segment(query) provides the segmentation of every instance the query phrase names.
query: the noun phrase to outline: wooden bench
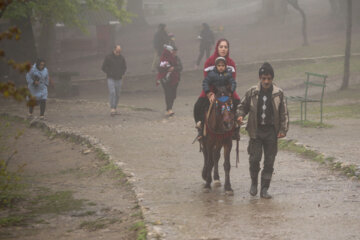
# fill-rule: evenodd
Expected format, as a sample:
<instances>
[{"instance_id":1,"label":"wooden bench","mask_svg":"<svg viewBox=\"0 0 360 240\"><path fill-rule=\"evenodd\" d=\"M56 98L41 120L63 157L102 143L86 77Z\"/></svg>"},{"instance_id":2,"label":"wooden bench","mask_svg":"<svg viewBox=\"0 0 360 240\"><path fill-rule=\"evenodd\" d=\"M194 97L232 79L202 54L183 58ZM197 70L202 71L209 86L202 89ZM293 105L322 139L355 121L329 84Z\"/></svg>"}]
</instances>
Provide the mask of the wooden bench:
<instances>
[{"instance_id":1,"label":"wooden bench","mask_svg":"<svg viewBox=\"0 0 360 240\"><path fill-rule=\"evenodd\" d=\"M304 97L298 96L291 96L287 99L294 101L296 101L300 102L301 108L301 122L306 121L307 119L307 103L310 102L319 102L320 104L320 123L322 123L323 119L323 102L324 92L326 85L326 81L327 75L320 74L316 73L306 72L305 73L307 77L305 83L305 90ZM309 95L309 88L312 87L318 87L322 88L321 90L321 94L319 98L310 98Z\"/></svg>"}]
</instances>

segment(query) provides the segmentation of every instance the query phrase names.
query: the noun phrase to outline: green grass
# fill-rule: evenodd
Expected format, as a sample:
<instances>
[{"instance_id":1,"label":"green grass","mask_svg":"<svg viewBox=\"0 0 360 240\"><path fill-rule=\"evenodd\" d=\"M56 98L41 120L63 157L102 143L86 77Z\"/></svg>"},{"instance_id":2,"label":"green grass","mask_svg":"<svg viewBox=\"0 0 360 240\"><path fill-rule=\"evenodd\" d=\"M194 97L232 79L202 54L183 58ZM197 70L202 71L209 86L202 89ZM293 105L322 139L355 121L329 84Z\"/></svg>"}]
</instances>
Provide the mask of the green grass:
<instances>
[{"instance_id":1,"label":"green grass","mask_svg":"<svg viewBox=\"0 0 360 240\"><path fill-rule=\"evenodd\" d=\"M140 211L141 212L137 212L130 215L132 217L142 217L142 212Z\"/></svg>"},{"instance_id":2,"label":"green grass","mask_svg":"<svg viewBox=\"0 0 360 240\"><path fill-rule=\"evenodd\" d=\"M118 166L111 162L108 163L100 168L99 170L99 174L107 173L111 173L113 177L119 180L123 180L126 179L126 175Z\"/></svg>"},{"instance_id":3,"label":"green grass","mask_svg":"<svg viewBox=\"0 0 360 240\"><path fill-rule=\"evenodd\" d=\"M295 141L289 140L280 139L278 142L278 146L280 150L284 150L293 152L298 154L303 157L322 164L326 164L329 167L334 170L337 170L349 177L354 177L354 176L359 179L360 179L360 175L357 175L357 166L352 164L348 165L340 162L335 161L335 157L326 157L322 154L316 151L309 149L303 145L297 144Z\"/></svg>"},{"instance_id":4,"label":"green grass","mask_svg":"<svg viewBox=\"0 0 360 240\"><path fill-rule=\"evenodd\" d=\"M317 122L310 121L306 120L307 121L296 120L298 121L291 121L290 124L299 125L306 128L332 128L333 126L334 125L328 124Z\"/></svg>"},{"instance_id":5,"label":"green grass","mask_svg":"<svg viewBox=\"0 0 360 240\"><path fill-rule=\"evenodd\" d=\"M114 223L119 222L119 220L117 219L112 219L100 218L93 221L85 221L80 224L79 228L84 229L88 231L96 231L102 229L103 229Z\"/></svg>"},{"instance_id":6,"label":"green grass","mask_svg":"<svg viewBox=\"0 0 360 240\"><path fill-rule=\"evenodd\" d=\"M281 66L278 67L276 73L276 82L289 81L293 81L293 79L302 79L304 80L298 83L304 82L306 76L304 72L311 72L323 74L330 76L335 76L340 75L342 76L344 69L344 60L340 58L339 59L321 60L316 61L316 63L312 62L302 63L294 63L293 65ZM360 57L352 57L350 64L351 73L353 76L360 72ZM338 80L341 81L341 79Z\"/></svg>"},{"instance_id":7,"label":"green grass","mask_svg":"<svg viewBox=\"0 0 360 240\"><path fill-rule=\"evenodd\" d=\"M23 225L24 221L24 217L22 216L7 216L9 217L0 218L0 227L5 227L16 226Z\"/></svg>"},{"instance_id":8,"label":"green grass","mask_svg":"<svg viewBox=\"0 0 360 240\"><path fill-rule=\"evenodd\" d=\"M324 45L323 42L315 43L309 42L311 43L307 46L300 46L297 48L290 51L284 53L280 53L273 55L273 58L294 58L294 56L301 58L310 57L326 56L333 55L343 55L344 53L344 49L345 45L344 44L343 39L340 40L328 42ZM359 53L360 51L360 42L358 41L353 41L352 44L352 49L351 49L353 53ZM359 36L357 35L353 35L354 39Z\"/></svg>"},{"instance_id":9,"label":"green grass","mask_svg":"<svg viewBox=\"0 0 360 240\"><path fill-rule=\"evenodd\" d=\"M323 108L323 121L334 119L339 119L344 118L346 119L353 118L355 119L360 118L360 104L356 103L352 103L340 105L326 105L326 102ZM320 108L319 104L308 104L307 111L307 121L309 121L308 125L312 125L311 122L320 121ZM300 107L296 104L291 103L288 108L290 115L296 125L297 122L299 121L294 119L300 119ZM331 127L331 125L327 126L326 124L322 127Z\"/></svg>"},{"instance_id":10,"label":"green grass","mask_svg":"<svg viewBox=\"0 0 360 240\"><path fill-rule=\"evenodd\" d=\"M131 228L131 230L136 231L137 233L137 240L146 240L147 238L147 230L144 222L142 221L138 221L140 222L136 222Z\"/></svg>"},{"instance_id":11,"label":"green grass","mask_svg":"<svg viewBox=\"0 0 360 240\"><path fill-rule=\"evenodd\" d=\"M65 212L74 211L82 209L85 200L79 199L74 199L72 191L59 191L54 193L50 192L40 194L34 199L32 201L31 209L33 214L47 214L51 213L60 214Z\"/></svg>"},{"instance_id":12,"label":"green grass","mask_svg":"<svg viewBox=\"0 0 360 240\"><path fill-rule=\"evenodd\" d=\"M101 160L106 160L107 162L110 158L111 157L102 150L103 149L97 148L95 149L96 157Z\"/></svg>"}]
</instances>

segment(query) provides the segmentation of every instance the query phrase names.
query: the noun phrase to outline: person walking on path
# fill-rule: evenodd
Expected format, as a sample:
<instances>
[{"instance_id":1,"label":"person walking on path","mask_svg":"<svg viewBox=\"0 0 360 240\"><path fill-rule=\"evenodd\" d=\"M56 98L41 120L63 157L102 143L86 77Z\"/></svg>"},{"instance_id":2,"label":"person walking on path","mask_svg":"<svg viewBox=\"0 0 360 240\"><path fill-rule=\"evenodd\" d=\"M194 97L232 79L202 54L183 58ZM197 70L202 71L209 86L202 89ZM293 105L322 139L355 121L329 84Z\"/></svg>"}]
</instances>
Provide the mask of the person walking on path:
<instances>
[{"instance_id":1,"label":"person walking on path","mask_svg":"<svg viewBox=\"0 0 360 240\"><path fill-rule=\"evenodd\" d=\"M111 116L118 114L117 109L116 111L119 100L122 82L122 78L125 73L127 68L125 58L121 54L121 50L122 50L120 45L116 45L112 53L107 56L104 60L102 67L102 71L106 74L109 92L110 103L111 113L110 111Z\"/></svg>"},{"instance_id":2,"label":"person walking on path","mask_svg":"<svg viewBox=\"0 0 360 240\"><path fill-rule=\"evenodd\" d=\"M270 199L272 196L268 192L274 168L273 168L278 148L278 138L285 137L289 128L289 118L286 100L283 90L273 84L274 74L273 68L269 63L265 62L259 70L259 75L260 83L250 88L245 95L238 107L236 114L238 123L241 124L245 116L249 113L246 130L247 130L250 138L248 148L251 182L250 193L253 196L257 195L258 179L258 174L260 170L260 163L262 156L264 150L264 166L261 175L261 185L260 198Z\"/></svg>"},{"instance_id":3,"label":"person walking on path","mask_svg":"<svg viewBox=\"0 0 360 240\"><path fill-rule=\"evenodd\" d=\"M177 55L177 50L176 46L166 45L165 44L163 53L160 58L159 71L157 77L157 85L161 84L164 90L165 95L166 109L166 116L169 117L175 114L172 109L173 107L174 101L176 98L177 89L180 79L180 74L182 70L182 64L180 59Z\"/></svg>"},{"instance_id":4,"label":"person walking on path","mask_svg":"<svg viewBox=\"0 0 360 240\"><path fill-rule=\"evenodd\" d=\"M216 67L215 62L218 57L224 57L226 61L226 65L229 72L236 81L236 65L234 61L229 56L230 52L229 47L230 47L228 39L220 39L217 43L213 55L208 58L205 63L203 72L204 74L204 78L206 78L209 72L213 71ZM204 121L204 114L203 110L209 105L209 101L207 95L203 89L197 101L194 106L194 117L197 130L201 132L203 127ZM232 94L234 107L235 109L240 102L240 98L235 90ZM236 127L233 138L239 140L240 138L239 131L241 127ZM200 125L199 123L200 120Z\"/></svg>"},{"instance_id":5,"label":"person walking on path","mask_svg":"<svg viewBox=\"0 0 360 240\"><path fill-rule=\"evenodd\" d=\"M36 98L36 104L40 105L40 119L44 121L44 116L46 105L46 101L48 96L49 76L48 70L45 65L45 61L39 58L26 75L27 85L28 83L28 88L32 96ZM32 118L33 114L34 106L30 104L28 118Z\"/></svg>"},{"instance_id":6,"label":"person walking on path","mask_svg":"<svg viewBox=\"0 0 360 240\"><path fill-rule=\"evenodd\" d=\"M155 50L155 54L152 66L152 70L155 71L157 66L159 65L159 60L163 52L164 46L165 44L169 44L170 40L169 34L168 33L166 29L166 24L162 23L161 22L158 26L158 31L155 33L153 41L153 46Z\"/></svg>"},{"instance_id":7,"label":"person walking on path","mask_svg":"<svg viewBox=\"0 0 360 240\"><path fill-rule=\"evenodd\" d=\"M207 23L203 23L202 25L202 29L198 38L200 40L199 53L198 59L197 59L195 68L198 69L202 58L203 58L204 54L206 54L206 59L208 59L210 55L210 52L211 48L215 41L214 38L214 34Z\"/></svg>"}]
</instances>

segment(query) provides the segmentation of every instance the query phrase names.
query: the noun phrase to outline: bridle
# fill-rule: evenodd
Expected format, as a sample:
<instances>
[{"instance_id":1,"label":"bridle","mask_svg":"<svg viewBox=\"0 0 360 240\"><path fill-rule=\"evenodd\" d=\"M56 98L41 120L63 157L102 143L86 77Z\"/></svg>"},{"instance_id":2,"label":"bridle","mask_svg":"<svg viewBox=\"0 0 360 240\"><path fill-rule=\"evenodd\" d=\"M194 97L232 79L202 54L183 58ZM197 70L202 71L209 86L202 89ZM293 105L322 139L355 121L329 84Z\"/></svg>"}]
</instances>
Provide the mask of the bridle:
<instances>
[{"instance_id":1,"label":"bridle","mask_svg":"<svg viewBox=\"0 0 360 240\"><path fill-rule=\"evenodd\" d=\"M222 96L215 99L215 109L214 108L214 103L211 103L206 117L205 122L206 132L212 135L222 139L229 137L231 137L234 131L235 127L235 125L234 124L233 128L227 131L217 131L213 129L209 126L208 121L211 111L216 110L215 111L216 116L221 115L223 115L225 111L229 112L230 113L233 109L233 105L232 98L228 96ZM218 110L220 105L220 111Z\"/></svg>"}]
</instances>

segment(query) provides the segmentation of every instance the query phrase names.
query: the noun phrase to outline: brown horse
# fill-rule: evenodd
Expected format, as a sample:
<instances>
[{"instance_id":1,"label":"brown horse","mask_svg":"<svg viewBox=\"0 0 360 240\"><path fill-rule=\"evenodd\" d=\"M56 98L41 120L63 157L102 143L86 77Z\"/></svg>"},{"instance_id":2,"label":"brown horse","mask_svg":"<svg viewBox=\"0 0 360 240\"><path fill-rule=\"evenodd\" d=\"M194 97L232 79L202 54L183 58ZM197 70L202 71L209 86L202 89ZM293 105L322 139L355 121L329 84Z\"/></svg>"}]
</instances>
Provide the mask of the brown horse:
<instances>
[{"instance_id":1,"label":"brown horse","mask_svg":"<svg viewBox=\"0 0 360 240\"><path fill-rule=\"evenodd\" d=\"M230 178L230 154L232 147L232 137L235 127L235 121L234 119L235 111L232 100L230 90L226 87L222 87L215 89L216 101L210 105L206 117L204 128L204 135L202 145L203 145L204 165L202 173L202 177L206 182L204 188L207 193L211 188L212 176L212 170L214 167L214 182L219 184L218 164L222 147L224 148L224 159L225 181L224 187L226 195L233 195L233 191L231 187Z\"/></svg>"}]
</instances>

